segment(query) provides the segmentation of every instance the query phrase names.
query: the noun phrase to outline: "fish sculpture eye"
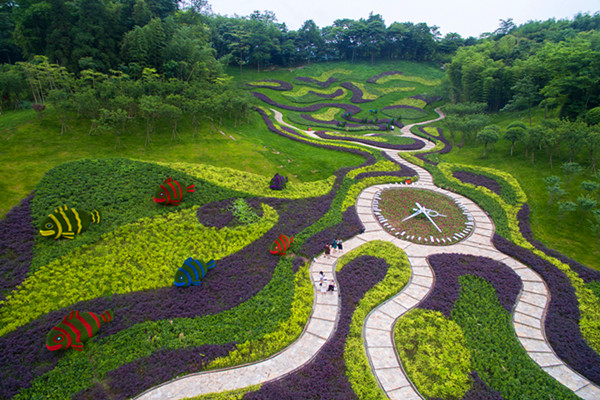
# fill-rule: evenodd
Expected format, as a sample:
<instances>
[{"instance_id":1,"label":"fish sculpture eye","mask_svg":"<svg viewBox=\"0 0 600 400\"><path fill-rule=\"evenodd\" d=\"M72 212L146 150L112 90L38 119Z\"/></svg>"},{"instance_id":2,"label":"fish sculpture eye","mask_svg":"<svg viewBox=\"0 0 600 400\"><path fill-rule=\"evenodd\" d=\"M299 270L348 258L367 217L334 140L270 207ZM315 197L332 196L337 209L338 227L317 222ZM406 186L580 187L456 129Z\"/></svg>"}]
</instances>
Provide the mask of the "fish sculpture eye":
<instances>
[{"instance_id":1,"label":"fish sculpture eye","mask_svg":"<svg viewBox=\"0 0 600 400\"><path fill-rule=\"evenodd\" d=\"M54 341L58 343L61 342L64 338L62 336L58 336L54 338Z\"/></svg>"},{"instance_id":2,"label":"fish sculpture eye","mask_svg":"<svg viewBox=\"0 0 600 400\"><path fill-rule=\"evenodd\" d=\"M49 223L47 223L46 226L46 228L51 229L53 226L53 224Z\"/></svg>"}]
</instances>

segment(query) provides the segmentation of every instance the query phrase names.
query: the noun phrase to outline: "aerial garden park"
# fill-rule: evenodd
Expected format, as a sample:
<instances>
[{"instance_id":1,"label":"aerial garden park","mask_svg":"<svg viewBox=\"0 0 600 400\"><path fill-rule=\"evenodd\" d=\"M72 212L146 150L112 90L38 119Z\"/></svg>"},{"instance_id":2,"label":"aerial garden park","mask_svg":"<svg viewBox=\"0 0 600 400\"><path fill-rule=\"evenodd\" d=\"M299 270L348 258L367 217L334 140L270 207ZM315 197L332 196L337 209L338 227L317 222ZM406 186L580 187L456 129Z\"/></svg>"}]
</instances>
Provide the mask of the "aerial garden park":
<instances>
[{"instance_id":1,"label":"aerial garden park","mask_svg":"<svg viewBox=\"0 0 600 400\"><path fill-rule=\"evenodd\" d=\"M175 385L192 375L208 376L226 371L234 382L236 371L274 360L308 335L307 328L321 299L316 275L325 259L332 264L338 301L332 331L310 358L280 377L230 391L218 383L199 389L194 399L353 399L396 398L373 368L372 352L366 350L367 318L419 279L410 249L428 249L425 261L434 276L425 296L402 313L386 334L395 343L387 350L401 363L413 393L429 399L591 399L600 384L600 266L591 209L560 209L548 187L567 181L563 196L578 196L579 186L590 188L588 198L594 199L593 181L571 163L555 172L509 156L511 141L474 140L443 118L445 109L463 117L469 113L446 104L442 91L445 72L436 65L400 62L376 64L328 63L244 74L243 91L252 101L252 108L226 122L207 119L198 126L182 118L177 133L170 118L131 127L133 133L90 133L90 122L75 119L66 131L59 108L7 112L0 116L4 163L3 182L7 194L0 223L0 399L108 399L149 398L157 385ZM558 364L548 364L514 326L530 327L514 310L536 306L522 299L527 283L537 279L545 301L538 318L543 332L536 345L548 345ZM475 239L479 225L489 226L489 241L467 252L461 242ZM502 131L528 114L515 112L492 121ZM362 196L377 187L367 212L377 223L364 222ZM345 248L324 258L324 245L341 238ZM504 261L492 258L488 248L503 254Z\"/></svg>"}]
</instances>

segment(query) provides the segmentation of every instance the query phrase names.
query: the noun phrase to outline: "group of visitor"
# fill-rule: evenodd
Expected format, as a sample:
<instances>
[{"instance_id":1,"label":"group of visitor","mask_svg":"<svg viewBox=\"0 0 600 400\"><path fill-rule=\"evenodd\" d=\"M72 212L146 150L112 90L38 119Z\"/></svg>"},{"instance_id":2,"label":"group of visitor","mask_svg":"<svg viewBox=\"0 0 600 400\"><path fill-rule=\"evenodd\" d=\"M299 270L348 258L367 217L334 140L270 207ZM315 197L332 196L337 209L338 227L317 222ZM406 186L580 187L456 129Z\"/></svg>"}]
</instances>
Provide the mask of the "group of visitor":
<instances>
[{"instance_id":1,"label":"group of visitor","mask_svg":"<svg viewBox=\"0 0 600 400\"><path fill-rule=\"evenodd\" d=\"M337 238L339 239L334 239L332 243L330 245L329 243L325 244L324 250L325 258L329 258L332 252L338 252L336 251L342 252L343 250L343 246L341 238Z\"/></svg>"},{"instance_id":2,"label":"group of visitor","mask_svg":"<svg viewBox=\"0 0 600 400\"><path fill-rule=\"evenodd\" d=\"M332 277L330 282L329 280L329 285L327 279L324 274L323 271L320 271L319 276L319 285L321 293L332 292L335 290L335 282Z\"/></svg>"}]
</instances>

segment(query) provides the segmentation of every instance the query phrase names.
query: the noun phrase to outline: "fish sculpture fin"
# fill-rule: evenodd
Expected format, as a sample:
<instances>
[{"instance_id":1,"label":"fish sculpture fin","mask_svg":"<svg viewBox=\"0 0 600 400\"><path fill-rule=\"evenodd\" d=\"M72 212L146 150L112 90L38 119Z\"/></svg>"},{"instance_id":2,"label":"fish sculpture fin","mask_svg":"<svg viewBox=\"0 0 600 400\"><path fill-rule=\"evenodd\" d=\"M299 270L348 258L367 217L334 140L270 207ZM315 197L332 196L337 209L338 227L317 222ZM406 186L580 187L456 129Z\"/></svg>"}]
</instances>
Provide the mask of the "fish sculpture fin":
<instances>
[{"instance_id":1,"label":"fish sculpture fin","mask_svg":"<svg viewBox=\"0 0 600 400\"><path fill-rule=\"evenodd\" d=\"M70 231L68 232L63 232L62 235L64 238L70 239L74 239L74 232Z\"/></svg>"},{"instance_id":2,"label":"fish sculpture fin","mask_svg":"<svg viewBox=\"0 0 600 400\"><path fill-rule=\"evenodd\" d=\"M173 177L169 177L162 183L167 184L174 181L174 178Z\"/></svg>"},{"instance_id":3,"label":"fish sculpture fin","mask_svg":"<svg viewBox=\"0 0 600 400\"><path fill-rule=\"evenodd\" d=\"M201 280L197 280L199 281L192 281L191 284L193 286L201 286L201 282L202 284Z\"/></svg>"},{"instance_id":4,"label":"fish sculpture fin","mask_svg":"<svg viewBox=\"0 0 600 400\"><path fill-rule=\"evenodd\" d=\"M216 265L216 261L213 259L212 259L206 263L206 266L207 270L210 269L214 268Z\"/></svg>"},{"instance_id":5,"label":"fish sculpture fin","mask_svg":"<svg viewBox=\"0 0 600 400\"><path fill-rule=\"evenodd\" d=\"M90 213L92 221L92 222L98 224L100 223L101 217L100 213L98 210L94 210Z\"/></svg>"},{"instance_id":6,"label":"fish sculpture fin","mask_svg":"<svg viewBox=\"0 0 600 400\"><path fill-rule=\"evenodd\" d=\"M71 347L75 349L77 351L83 351L84 346L82 342L78 342L78 343L71 344Z\"/></svg>"},{"instance_id":7,"label":"fish sculpture fin","mask_svg":"<svg viewBox=\"0 0 600 400\"><path fill-rule=\"evenodd\" d=\"M194 192L195 190L195 186L194 184L187 187L187 192Z\"/></svg>"}]
</instances>

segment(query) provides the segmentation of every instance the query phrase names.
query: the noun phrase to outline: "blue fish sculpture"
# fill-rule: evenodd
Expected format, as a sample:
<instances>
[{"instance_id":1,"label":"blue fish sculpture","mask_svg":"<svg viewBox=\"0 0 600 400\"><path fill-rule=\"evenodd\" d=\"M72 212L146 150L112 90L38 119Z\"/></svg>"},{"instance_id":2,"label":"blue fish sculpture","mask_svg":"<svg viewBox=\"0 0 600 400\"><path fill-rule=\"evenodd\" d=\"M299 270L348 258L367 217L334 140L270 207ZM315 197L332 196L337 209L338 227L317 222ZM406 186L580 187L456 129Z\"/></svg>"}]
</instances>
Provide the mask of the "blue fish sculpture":
<instances>
[{"instance_id":1,"label":"blue fish sculpture","mask_svg":"<svg viewBox=\"0 0 600 400\"><path fill-rule=\"evenodd\" d=\"M189 257L177 271L175 275L174 285L178 287L200 286L202 280L205 276L207 271L215 267L216 263L213 259L205 264L198 260Z\"/></svg>"}]
</instances>

